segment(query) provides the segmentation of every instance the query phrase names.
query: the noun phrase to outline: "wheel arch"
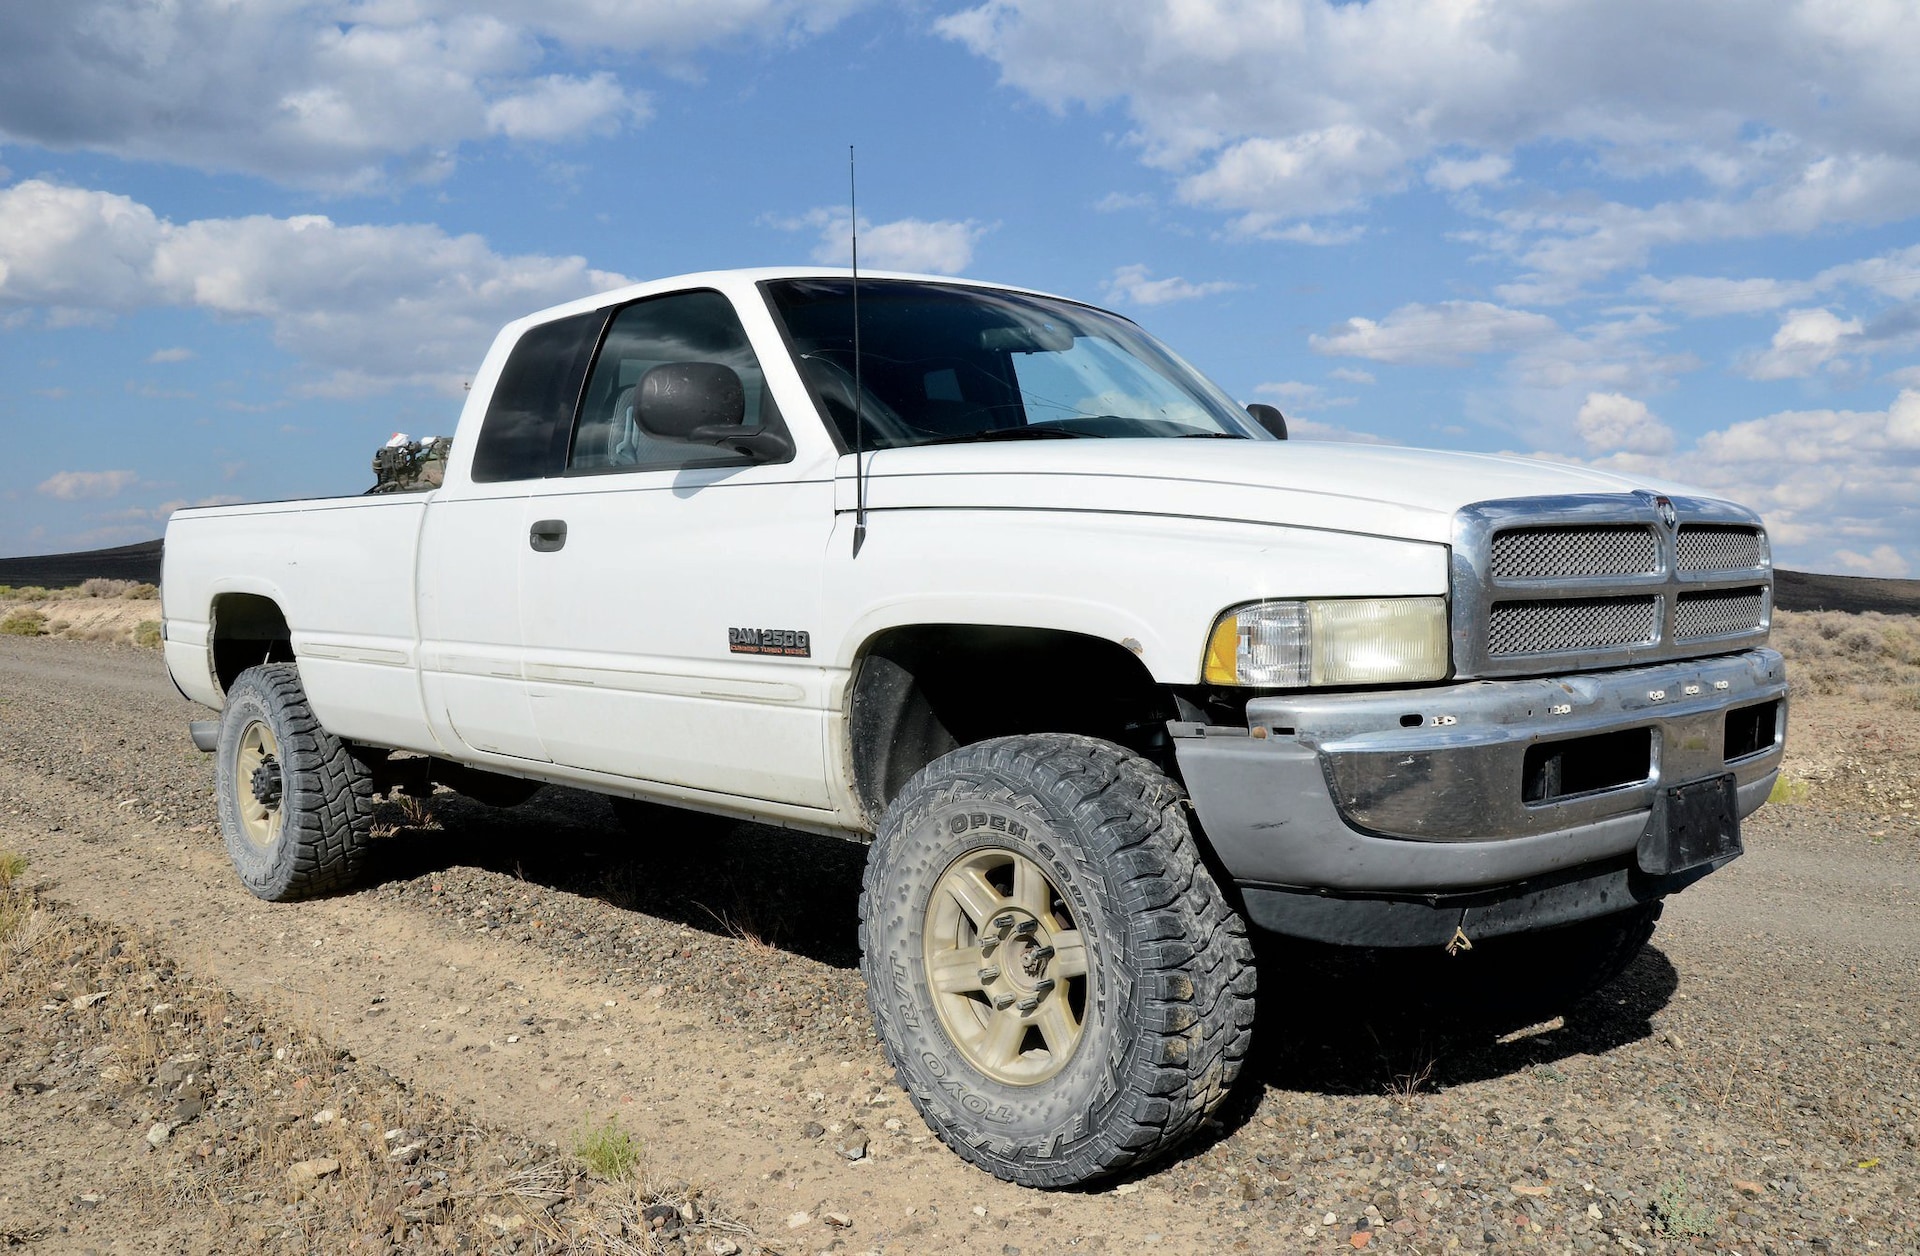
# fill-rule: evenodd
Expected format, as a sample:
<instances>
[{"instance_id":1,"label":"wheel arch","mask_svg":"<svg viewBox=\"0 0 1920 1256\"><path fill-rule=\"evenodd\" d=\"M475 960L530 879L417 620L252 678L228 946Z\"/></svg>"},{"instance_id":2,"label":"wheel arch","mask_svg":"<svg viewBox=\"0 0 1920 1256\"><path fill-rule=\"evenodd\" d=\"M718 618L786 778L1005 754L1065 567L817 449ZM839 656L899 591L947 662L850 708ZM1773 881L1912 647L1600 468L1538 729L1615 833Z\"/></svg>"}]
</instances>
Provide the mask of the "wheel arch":
<instances>
[{"instance_id":1,"label":"wheel arch","mask_svg":"<svg viewBox=\"0 0 1920 1256\"><path fill-rule=\"evenodd\" d=\"M276 599L261 593L228 590L214 595L209 610L208 643L209 670L220 693L224 695L238 675L248 668L267 663L295 661L290 628L284 612Z\"/></svg>"},{"instance_id":2,"label":"wheel arch","mask_svg":"<svg viewBox=\"0 0 1920 1256\"><path fill-rule=\"evenodd\" d=\"M1000 736L1039 732L1079 733L1118 743L1158 761L1167 758L1165 723L1177 713L1172 689L1156 679L1136 652L1111 639L1059 628L936 622L892 625L868 635L853 660L847 694L846 751L855 796L873 824L916 772L953 749Z\"/></svg>"}]
</instances>

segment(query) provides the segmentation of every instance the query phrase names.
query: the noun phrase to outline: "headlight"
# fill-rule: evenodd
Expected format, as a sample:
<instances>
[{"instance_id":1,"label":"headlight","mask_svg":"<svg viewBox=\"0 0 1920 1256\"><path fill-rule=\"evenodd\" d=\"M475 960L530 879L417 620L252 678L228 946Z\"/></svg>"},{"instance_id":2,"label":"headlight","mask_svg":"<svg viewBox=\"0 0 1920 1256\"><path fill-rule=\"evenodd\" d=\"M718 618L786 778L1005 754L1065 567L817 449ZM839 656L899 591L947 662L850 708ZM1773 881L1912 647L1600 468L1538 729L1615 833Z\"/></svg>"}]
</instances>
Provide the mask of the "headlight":
<instances>
[{"instance_id":1,"label":"headlight","mask_svg":"<svg viewBox=\"0 0 1920 1256\"><path fill-rule=\"evenodd\" d=\"M1449 640L1446 601L1441 597L1264 601L1238 607L1222 616L1210 636L1202 674L1207 683L1267 687L1290 687L1433 681L1445 678L1449 665Z\"/></svg>"}]
</instances>

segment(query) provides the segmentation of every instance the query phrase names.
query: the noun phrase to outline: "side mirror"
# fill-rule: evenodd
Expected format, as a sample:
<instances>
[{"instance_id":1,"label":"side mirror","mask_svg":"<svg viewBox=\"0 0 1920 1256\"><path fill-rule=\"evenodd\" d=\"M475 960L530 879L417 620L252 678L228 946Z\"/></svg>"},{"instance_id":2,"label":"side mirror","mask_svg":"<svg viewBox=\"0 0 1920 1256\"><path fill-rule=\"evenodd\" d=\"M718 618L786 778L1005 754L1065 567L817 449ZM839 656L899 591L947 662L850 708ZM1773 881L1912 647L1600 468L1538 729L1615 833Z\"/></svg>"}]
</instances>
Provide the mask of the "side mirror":
<instances>
[{"instance_id":1,"label":"side mirror","mask_svg":"<svg viewBox=\"0 0 1920 1256\"><path fill-rule=\"evenodd\" d=\"M644 374L636 391L635 417L641 427L653 436L732 448L761 462L792 454L792 444L781 432L744 424L745 398L739 375L726 365L700 362L662 364Z\"/></svg>"},{"instance_id":2,"label":"side mirror","mask_svg":"<svg viewBox=\"0 0 1920 1256\"><path fill-rule=\"evenodd\" d=\"M1273 406L1262 403L1251 403L1246 406L1247 411L1256 422L1276 438L1282 440L1288 439L1288 431L1286 421L1282 412Z\"/></svg>"},{"instance_id":3,"label":"side mirror","mask_svg":"<svg viewBox=\"0 0 1920 1256\"><path fill-rule=\"evenodd\" d=\"M710 426L741 426L746 403L739 376L726 365L702 362L660 364L645 373L636 392L635 418L640 426L653 436L691 441L697 429Z\"/></svg>"}]
</instances>

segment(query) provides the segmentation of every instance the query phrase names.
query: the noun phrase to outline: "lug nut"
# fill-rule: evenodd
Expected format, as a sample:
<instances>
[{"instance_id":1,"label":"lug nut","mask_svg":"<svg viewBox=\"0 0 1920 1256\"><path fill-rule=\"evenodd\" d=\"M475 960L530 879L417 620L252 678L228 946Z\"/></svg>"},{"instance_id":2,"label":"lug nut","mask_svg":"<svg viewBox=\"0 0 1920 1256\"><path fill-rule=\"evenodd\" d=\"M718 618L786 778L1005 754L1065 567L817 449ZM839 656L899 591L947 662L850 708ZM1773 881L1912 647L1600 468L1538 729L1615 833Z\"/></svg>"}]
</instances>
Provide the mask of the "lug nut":
<instances>
[{"instance_id":1,"label":"lug nut","mask_svg":"<svg viewBox=\"0 0 1920 1256\"><path fill-rule=\"evenodd\" d=\"M996 966L983 966L978 971L978 977L983 985L990 984L998 980L1001 974L1000 969Z\"/></svg>"},{"instance_id":2,"label":"lug nut","mask_svg":"<svg viewBox=\"0 0 1920 1256\"><path fill-rule=\"evenodd\" d=\"M1038 924L1037 920L1028 919L1021 922L1012 929L1015 936L1025 938L1030 938L1037 932Z\"/></svg>"},{"instance_id":3,"label":"lug nut","mask_svg":"<svg viewBox=\"0 0 1920 1256\"><path fill-rule=\"evenodd\" d=\"M1014 1004L1014 996L1010 994L1002 994L994 997L992 1001L993 1005L996 1010L1004 1010Z\"/></svg>"}]
</instances>

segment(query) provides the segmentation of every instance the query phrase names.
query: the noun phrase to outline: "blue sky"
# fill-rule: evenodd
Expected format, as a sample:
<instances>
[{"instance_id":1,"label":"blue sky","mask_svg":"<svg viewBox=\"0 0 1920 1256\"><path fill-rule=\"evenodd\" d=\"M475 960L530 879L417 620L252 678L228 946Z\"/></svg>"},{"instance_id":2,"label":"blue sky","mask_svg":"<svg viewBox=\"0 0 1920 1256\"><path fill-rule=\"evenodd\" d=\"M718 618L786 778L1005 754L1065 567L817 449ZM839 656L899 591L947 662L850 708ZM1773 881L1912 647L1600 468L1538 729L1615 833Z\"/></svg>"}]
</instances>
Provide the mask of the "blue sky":
<instances>
[{"instance_id":1,"label":"blue sky","mask_svg":"<svg viewBox=\"0 0 1920 1256\"><path fill-rule=\"evenodd\" d=\"M839 0L74 0L0 11L0 554L59 551L148 539L179 503L358 492L386 435L450 432L468 376L501 321L624 281L714 267L844 260L846 145L860 149L863 262L1015 282L1102 303L1138 319L1242 399L1278 403L1303 436L1512 451L1647 471L1732 494L1766 513L1782 564L1854 574L1920 576L1920 15L1910 3L1517 0L1499 6L1407 0L955 0L895 5Z\"/></svg>"}]
</instances>

